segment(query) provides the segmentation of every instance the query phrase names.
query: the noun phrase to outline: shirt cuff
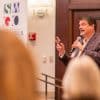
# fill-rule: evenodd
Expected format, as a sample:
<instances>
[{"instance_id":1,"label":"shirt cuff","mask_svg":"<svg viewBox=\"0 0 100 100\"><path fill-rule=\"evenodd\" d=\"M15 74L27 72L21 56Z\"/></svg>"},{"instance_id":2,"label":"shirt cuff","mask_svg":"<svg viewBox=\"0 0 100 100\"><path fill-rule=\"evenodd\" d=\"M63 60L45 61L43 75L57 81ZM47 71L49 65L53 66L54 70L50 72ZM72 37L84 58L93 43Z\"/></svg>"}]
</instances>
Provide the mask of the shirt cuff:
<instances>
[{"instance_id":1,"label":"shirt cuff","mask_svg":"<svg viewBox=\"0 0 100 100\"><path fill-rule=\"evenodd\" d=\"M62 54L59 54L59 57L62 58L63 58L65 54L65 50Z\"/></svg>"}]
</instances>

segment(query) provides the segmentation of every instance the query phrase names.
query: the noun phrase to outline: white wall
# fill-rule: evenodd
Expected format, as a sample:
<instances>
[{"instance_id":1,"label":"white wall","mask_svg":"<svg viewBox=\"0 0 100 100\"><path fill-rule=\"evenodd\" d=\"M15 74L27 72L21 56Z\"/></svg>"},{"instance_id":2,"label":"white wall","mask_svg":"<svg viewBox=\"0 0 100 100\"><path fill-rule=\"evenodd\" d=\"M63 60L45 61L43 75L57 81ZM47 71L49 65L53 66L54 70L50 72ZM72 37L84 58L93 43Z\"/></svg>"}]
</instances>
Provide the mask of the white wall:
<instances>
[{"instance_id":1,"label":"white wall","mask_svg":"<svg viewBox=\"0 0 100 100\"><path fill-rule=\"evenodd\" d=\"M49 8L46 15L42 18L39 17L34 14L34 10L32 10L36 7L31 5L32 4L31 2L28 6L28 31L31 32L36 32L37 37L35 41L31 42L30 43L35 51L37 58L36 57L38 64L39 68L38 69L39 73L45 73L52 76L55 76L55 0L52 0L52 3L50 7L47 8ZM54 87L49 85L48 90L50 91L54 91ZM44 91L44 83L42 83L44 82L40 83L42 88L39 89ZM44 77L40 76L40 77L44 79ZM54 82L51 80L50 80L50 81ZM30 1L32 0L28 0Z\"/></svg>"},{"instance_id":2,"label":"white wall","mask_svg":"<svg viewBox=\"0 0 100 100\"><path fill-rule=\"evenodd\" d=\"M0 28L6 28L12 30L16 32L16 37L17 35L19 39L20 38L26 45L27 41L27 0L0 0Z\"/></svg>"}]
</instances>

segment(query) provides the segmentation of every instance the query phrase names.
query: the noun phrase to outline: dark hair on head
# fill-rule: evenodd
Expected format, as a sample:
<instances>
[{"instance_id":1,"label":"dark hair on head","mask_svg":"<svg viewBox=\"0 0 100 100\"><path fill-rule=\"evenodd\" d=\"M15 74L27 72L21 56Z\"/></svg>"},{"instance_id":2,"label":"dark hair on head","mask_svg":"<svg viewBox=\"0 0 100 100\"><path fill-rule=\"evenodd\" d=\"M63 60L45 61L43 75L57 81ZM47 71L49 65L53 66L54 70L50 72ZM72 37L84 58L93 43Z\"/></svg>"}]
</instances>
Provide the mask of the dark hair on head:
<instances>
[{"instance_id":1,"label":"dark hair on head","mask_svg":"<svg viewBox=\"0 0 100 100\"><path fill-rule=\"evenodd\" d=\"M80 17L79 20L86 20L87 21L89 25L93 25L94 23L94 27L96 31L96 21L94 17L88 16L83 16L85 17Z\"/></svg>"}]
</instances>

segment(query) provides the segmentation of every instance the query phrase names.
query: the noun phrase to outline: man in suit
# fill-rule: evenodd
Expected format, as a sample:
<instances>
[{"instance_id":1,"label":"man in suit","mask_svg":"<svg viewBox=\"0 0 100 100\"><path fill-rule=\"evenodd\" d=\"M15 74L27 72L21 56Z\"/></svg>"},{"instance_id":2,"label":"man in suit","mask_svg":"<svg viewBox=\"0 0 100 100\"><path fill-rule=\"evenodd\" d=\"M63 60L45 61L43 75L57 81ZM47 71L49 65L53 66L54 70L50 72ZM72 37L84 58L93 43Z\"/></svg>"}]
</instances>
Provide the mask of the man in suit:
<instances>
[{"instance_id":1,"label":"man in suit","mask_svg":"<svg viewBox=\"0 0 100 100\"><path fill-rule=\"evenodd\" d=\"M56 37L56 48L58 52L60 60L66 65L67 65L70 59L75 57L78 56L83 55L87 55L93 58L96 63L100 66L100 33L96 33L96 20L93 18L89 16L85 16L87 17L81 17L79 21L79 27L80 33L80 37L77 38L72 45L71 55L67 55L69 54L65 52L65 47L63 43L61 41L59 37Z\"/></svg>"}]
</instances>

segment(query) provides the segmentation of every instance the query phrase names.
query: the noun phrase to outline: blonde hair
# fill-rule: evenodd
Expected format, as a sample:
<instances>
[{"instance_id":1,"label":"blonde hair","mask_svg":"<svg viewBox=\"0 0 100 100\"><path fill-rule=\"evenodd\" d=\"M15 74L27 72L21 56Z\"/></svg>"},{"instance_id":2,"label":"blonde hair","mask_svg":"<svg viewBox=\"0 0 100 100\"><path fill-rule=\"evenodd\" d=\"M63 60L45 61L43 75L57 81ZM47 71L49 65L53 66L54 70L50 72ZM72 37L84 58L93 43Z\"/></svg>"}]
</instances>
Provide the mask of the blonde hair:
<instances>
[{"instance_id":1,"label":"blonde hair","mask_svg":"<svg viewBox=\"0 0 100 100\"><path fill-rule=\"evenodd\" d=\"M94 97L99 98L100 94L100 72L98 67L94 61L88 56L80 56L82 57L77 57L71 60L69 64L68 63L68 68L64 76L63 80L64 96L65 97L79 97L83 96Z\"/></svg>"},{"instance_id":2,"label":"blonde hair","mask_svg":"<svg viewBox=\"0 0 100 100\"><path fill-rule=\"evenodd\" d=\"M14 35L17 33L6 30L2 29L2 31L0 28L0 99L3 100L38 100L37 97L36 90L37 92L37 83L35 78L36 70L35 68L36 66L34 59L32 59L31 54L28 49L27 46L24 45L21 40L20 40Z\"/></svg>"}]
</instances>

